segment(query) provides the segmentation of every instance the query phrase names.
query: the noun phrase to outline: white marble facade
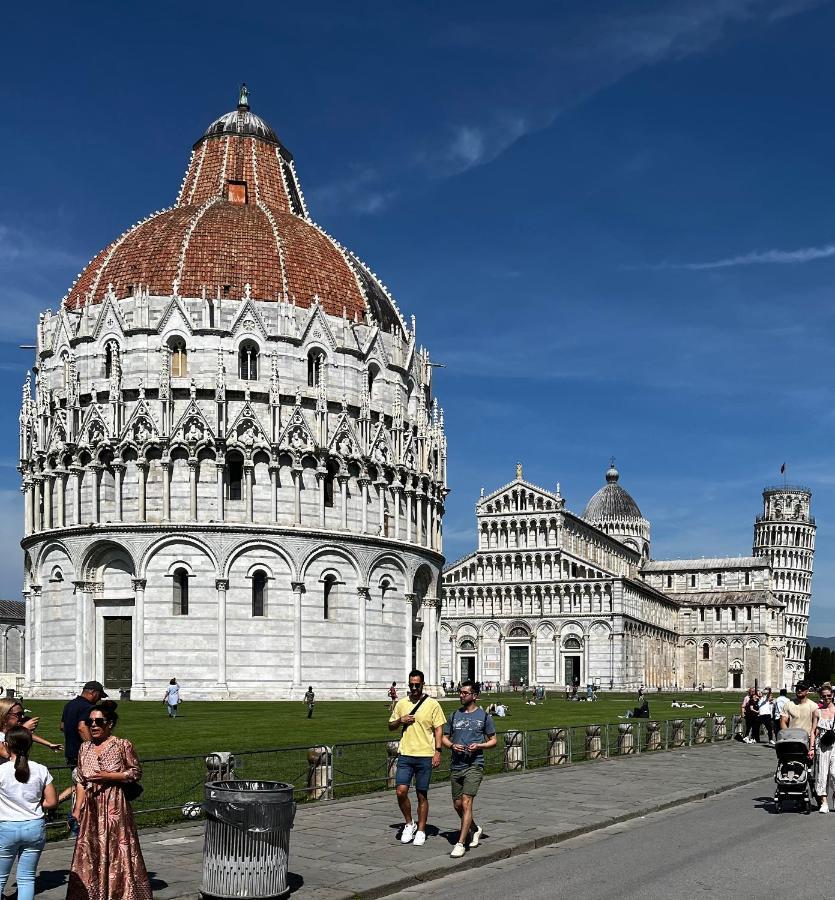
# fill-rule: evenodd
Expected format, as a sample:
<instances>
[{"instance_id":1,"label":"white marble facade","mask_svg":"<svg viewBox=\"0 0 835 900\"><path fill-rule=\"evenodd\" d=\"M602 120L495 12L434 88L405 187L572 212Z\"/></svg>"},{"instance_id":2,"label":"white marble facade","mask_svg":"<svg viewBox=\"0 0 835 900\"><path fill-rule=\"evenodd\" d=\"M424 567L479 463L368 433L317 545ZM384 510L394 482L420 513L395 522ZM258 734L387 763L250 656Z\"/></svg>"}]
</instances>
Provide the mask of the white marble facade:
<instances>
[{"instance_id":1,"label":"white marble facade","mask_svg":"<svg viewBox=\"0 0 835 900\"><path fill-rule=\"evenodd\" d=\"M446 461L443 415L432 395L430 358L375 275L308 218L290 155L268 127L251 113L244 91L237 112L217 120L197 144L176 206L134 226L93 261L57 313L45 312L38 323L34 382L26 379L20 418L20 463L25 499L24 556L28 695L64 697L89 678L155 700L175 675L193 698L295 698L313 684L319 698L380 698L392 680L403 681L414 662L425 668L429 684L438 683L436 601L442 559ZM166 259L159 249L175 227L182 228ZM276 273L276 294L263 286L268 262ZM195 286L214 275L218 284Z\"/></svg>"},{"instance_id":2,"label":"white marble facade","mask_svg":"<svg viewBox=\"0 0 835 900\"><path fill-rule=\"evenodd\" d=\"M650 527L630 495L619 485L619 473L611 466L604 486L590 501L581 517L567 510L559 491L551 492L524 480L519 465L516 480L479 500L476 506L478 549L445 569L441 593L440 673L443 679L456 681L466 676L506 684L523 680L559 690L575 681L616 689L655 688L689 690L696 688L736 689L754 685L790 688L803 674L802 660L790 649L808 614L815 525L809 514L809 490L786 486L764 490L765 513L756 520L754 557L657 561L650 558Z\"/></svg>"}]
</instances>

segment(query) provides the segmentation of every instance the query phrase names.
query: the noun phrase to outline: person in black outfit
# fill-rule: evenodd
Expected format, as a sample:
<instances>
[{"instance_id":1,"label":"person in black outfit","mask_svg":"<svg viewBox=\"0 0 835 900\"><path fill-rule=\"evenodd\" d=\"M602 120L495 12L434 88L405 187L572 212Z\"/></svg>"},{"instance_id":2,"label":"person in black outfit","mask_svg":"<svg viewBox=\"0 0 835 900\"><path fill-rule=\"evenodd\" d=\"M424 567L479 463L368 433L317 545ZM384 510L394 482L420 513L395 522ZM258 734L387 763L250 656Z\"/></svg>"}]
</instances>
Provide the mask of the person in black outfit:
<instances>
[{"instance_id":1,"label":"person in black outfit","mask_svg":"<svg viewBox=\"0 0 835 900\"><path fill-rule=\"evenodd\" d=\"M89 681L83 686L81 694L67 703L63 709L60 728L64 735L64 752L67 763L74 768L77 764L79 752L82 742L92 739L86 721L90 711L96 703L107 696L101 683L97 681Z\"/></svg>"}]
</instances>

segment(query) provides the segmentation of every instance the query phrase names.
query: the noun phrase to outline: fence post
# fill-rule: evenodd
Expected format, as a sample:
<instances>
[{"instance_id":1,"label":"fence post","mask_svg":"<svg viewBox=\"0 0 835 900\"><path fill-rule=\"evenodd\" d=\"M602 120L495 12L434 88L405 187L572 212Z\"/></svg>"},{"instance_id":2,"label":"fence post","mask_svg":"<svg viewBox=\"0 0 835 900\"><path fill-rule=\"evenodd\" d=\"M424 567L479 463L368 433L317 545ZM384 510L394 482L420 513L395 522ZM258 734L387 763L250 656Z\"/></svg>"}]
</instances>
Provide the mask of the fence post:
<instances>
[{"instance_id":1,"label":"fence post","mask_svg":"<svg viewBox=\"0 0 835 900\"><path fill-rule=\"evenodd\" d=\"M735 739L742 740L745 735L745 723L743 717L740 715L734 715L732 720L733 726L733 736Z\"/></svg>"},{"instance_id":2,"label":"fence post","mask_svg":"<svg viewBox=\"0 0 835 900\"><path fill-rule=\"evenodd\" d=\"M503 765L504 771L518 771L524 769L524 757L523 732L519 731L509 731L504 734L505 747Z\"/></svg>"},{"instance_id":3,"label":"fence post","mask_svg":"<svg viewBox=\"0 0 835 900\"><path fill-rule=\"evenodd\" d=\"M646 721L646 728L647 735L646 742L646 750L651 751L660 750L662 746L661 723L653 721Z\"/></svg>"},{"instance_id":4,"label":"fence post","mask_svg":"<svg viewBox=\"0 0 835 900\"><path fill-rule=\"evenodd\" d=\"M310 800L328 799L332 794L333 780L332 747L324 746L311 747L307 752L308 768L308 796Z\"/></svg>"},{"instance_id":5,"label":"fence post","mask_svg":"<svg viewBox=\"0 0 835 900\"><path fill-rule=\"evenodd\" d=\"M397 760L399 752L399 740L386 742L387 761L386 766L386 788L393 789L396 785L396 776Z\"/></svg>"},{"instance_id":6,"label":"fence post","mask_svg":"<svg viewBox=\"0 0 835 900\"><path fill-rule=\"evenodd\" d=\"M724 741L727 737L726 716L722 715L716 715L713 721L713 733L714 741Z\"/></svg>"},{"instance_id":7,"label":"fence post","mask_svg":"<svg viewBox=\"0 0 835 900\"><path fill-rule=\"evenodd\" d=\"M548 753L548 766L555 766L566 765L566 728L553 728L548 731L549 744Z\"/></svg>"},{"instance_id":8,"label":"fence post","mask_svg":"<svg viewBox=\"0 0 835 900\"><path fill-rule=\"evenodd\" d=\"M682 719L675 719L670 723L672 731L670 746L676 748L685 745L684 722Z\"/></svg>"},{"instance_id":9,"label":"fence post","mask_svg":"<svg viewBox=\"0 0 835 900\"><path fill-rule=\"evenodd\" d=\"M693 732L692 743L698 745L706 743L707 739L707 734L706 719L703 717L697 717L692 720L692 726Z\"/></svg>"},{"instance_id":10,"label":"fence post","mask_svg":"<svg viewBox=\"0 0 835 900\"><path fill-rule=\"evenodd\" d=\"M598 759L602 757L601 744L601 725L588 725L586 728L585 751L586 750L586 759Z\"/></svg>"},{"instance_id":11,"label":"fence post","mask_svg":"<svg viewBox=\"0 0 835 900\"><path fill-rule=\"evenodd\" d=\"M618 725L617 749L618 755L630 755L634 753L634 741L633 728L631 723L622 723Z\"/></svg>"}]
</instances>

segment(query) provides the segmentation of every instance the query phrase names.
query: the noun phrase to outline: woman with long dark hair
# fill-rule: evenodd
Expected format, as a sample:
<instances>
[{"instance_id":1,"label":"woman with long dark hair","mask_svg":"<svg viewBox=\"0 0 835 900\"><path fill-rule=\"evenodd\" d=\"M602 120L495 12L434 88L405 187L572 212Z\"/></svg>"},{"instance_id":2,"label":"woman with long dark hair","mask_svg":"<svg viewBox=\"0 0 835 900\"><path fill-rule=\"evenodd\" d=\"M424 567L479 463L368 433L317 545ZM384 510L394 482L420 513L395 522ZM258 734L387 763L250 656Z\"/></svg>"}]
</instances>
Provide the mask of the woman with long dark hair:
<instances>
[{"instance_id":1,"label":"woman with long dark hair","mask_svg":"<svg viewBox=\"0 0 835 900\"><path fill-rule=\"evenodd\" d=\"M25 727L14 725L5 734L5 745L10 759L0 765L0 896L1 898L13 864L17 858L17 900L31 900L34 896L35 875L38 861L46 841L44 810L57 808L58 800L52 777L46 767L29 759L32 743L32 733Z\"/></svg>"},{"instance_id":2,"label":"woman with long dark hair","mask_svg":"<svg viewBox=\"0 0 835 900\"><path fill-rule=\"evenodd\" d=\"M86 722L92 738L81 745L77 769L78 780L73 815L79 821L79 832L72 861L67 900L150 900L152 893L140 846L133 813L127 795L141 779L141 767L131 741L114 736L112 732L118 720L117 703L111 700L101 700L89 713Z\"/></svg>"}]
</instances>

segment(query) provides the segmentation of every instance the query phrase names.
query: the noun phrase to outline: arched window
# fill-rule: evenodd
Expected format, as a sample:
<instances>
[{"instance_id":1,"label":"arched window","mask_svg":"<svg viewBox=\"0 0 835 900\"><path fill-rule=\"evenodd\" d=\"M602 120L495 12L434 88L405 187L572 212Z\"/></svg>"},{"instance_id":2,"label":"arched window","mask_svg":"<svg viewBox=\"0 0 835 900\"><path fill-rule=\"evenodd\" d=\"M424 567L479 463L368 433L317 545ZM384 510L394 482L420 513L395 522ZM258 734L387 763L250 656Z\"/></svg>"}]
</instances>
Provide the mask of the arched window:
<instances>
[{"instance_id":1,"label":"arched window","mask_svg":"<svg viewBox=\"0 0 835 900\"><path fill-rule=\"evenodd\" d=\"M475 645L472 640L466 639L461 642L460 649L463 651L471 651L475 650Z\"/></svg>"},{"instance_id":2,"label":"arched window","mask_svg":"<svg viewBox=\"0 0 835 900\"><path fill-rule=\"evenodd\" d=\"M529 636L527 631L521 627L515 627L510 630L509 637L518 638L526 638Z\"/></svg>"},{"instance_id":3,"label":"arched window","mask_svg":"<svg viewBox=\"0 0 835 900\"><path fill-rule=\"evenodd\" d=\"M333 605L336 598L336 593L335 589L337 581L336 576L332 574L328 574L323 579L323 619L330 619L333 611Z\"/></svg>"},{"instance_id":4,"label":"arched window","mask_svg":"<svg viewBox=\"0 0 835 900\"><path fill-rule=\"evenodd\" d=\"M252 617L265 616L265 608L267 581L267 574L263 571L259 570L254 573L252 577Z\"/></svg>"},{"instance_id":5,"label":"arched window","mask_svg":"<svg viewBox=\"0 0 835 900\"><path fill-rule=\"evenodd\" d=\"M187 376L187 354L185 342L181 337L176 337L171 339L168 345L171 353L171 368L170 373L172 377L183 377Z\"/></svg>"},{"instance_id":6,"label":"arched window","mask_svg":"<svg viewBox=\"0 0 835 900\"><path fill-rule=\"evenodd\" d=\"M337 467L334 462L329 462L327 466L327 472L324 476L324 504L326 508L334 508L334 482L337 471Z\"/></svg>"},{"instance_id":7,"label":"arched window","mask_svg":"<svg viewBox=\"0 0 835 900\"><path fill-rule=\"evenodd\" d=\"M369 397L373 397L373 387L376 379L379 374L379 368L375 365L369 365L367 372L367 385Z\"/></svg>"},{"instance_id":8,"label":"arched window","mask_svg":"<svg viewBox=\"0 0 835 900\"><path fill-rule=\"evenodd\" d=\"M702 660L710 660L710 647L709 643L704 643L702 646Z\"/></svg>"},{"instance_id":9,"label":"arched window","mask_svg":"<svg viewBox=\"0 0 835 900\"><path fill-rule=\"evenodd\" d=\"M227 457L227 500L242 500L243 470L243 460L238 454L233 454Z\"/></svg>"},{"instance_id":10,"label":"arched window","mask_svg":"<svg viewBox=\"0 0 835 900\"><path fill-rule=\"evenodd\" d=\"M581 649L579 640L575 638L569 638L564 641L564 649L568 651L578 651Z\"/></svg>"},{"instance_id":11,"label":"arched window","mask_svg":"<svg viewBox=\"0 0 835 900\"><path fill-rule=\"evenodd\" d=\"M173 575L173 615L188 615L189 598L188 573L184 568L177 568Z\"/></svg>"},{"instance_id":12,"label":"arched window","mask_svg":"<svg viewBox=\"0 0 835 900\"><path fill-rule=\"evenodd\" d=\"M320 350L314 349L309 352L307 359L307 364L308 368L307 375L309 387L318 387L321 381L325 358L324 353Z\"/></svg>"},{"instance_id":13,"label":"arched window","mask_svg":"<svg viewBox=\"0 0 835 900\"><path fill-rule=\"evenodd\" d=\"M69 389L70 373L70 361L69 354L65 349L61 355L63 370L63 387L65 391Z\"/></svg>"},{"instance_id":14,"label":"arched window","mask_svg":"<svg viewBox=\"0 0 835 900\"><path fill-rule=\"evenodd\" d=\"M722 584L722 575L721 573L717 573L716 578L716 582L717 586L721 586Z\"/></svg>"},{"instance_id":15,"label":"arched window","mask_svg":"<svg viewBox=\"0 0 835 900\"><path fill-rule=\"evenodd\" d=\"M239 379L251 381L257 380L258 376L258 367L259 347L252 341L245 341L240 345L239 352Z\"/></svg>"}]
</instances>

